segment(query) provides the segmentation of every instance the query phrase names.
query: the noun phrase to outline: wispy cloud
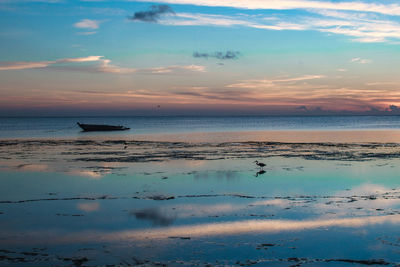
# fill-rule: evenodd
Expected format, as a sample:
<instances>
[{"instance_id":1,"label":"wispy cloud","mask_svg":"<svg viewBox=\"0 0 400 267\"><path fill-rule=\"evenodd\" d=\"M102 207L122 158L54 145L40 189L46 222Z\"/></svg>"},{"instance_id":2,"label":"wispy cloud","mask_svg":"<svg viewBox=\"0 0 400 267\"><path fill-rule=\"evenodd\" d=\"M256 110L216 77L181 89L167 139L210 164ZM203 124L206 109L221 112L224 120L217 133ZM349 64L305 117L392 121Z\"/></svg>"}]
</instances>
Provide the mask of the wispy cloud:
<instances>
[{"instance_id":1,"label":"wispy cloud","mask_svg":"<svg viewBox=\"0 0 400 267\"><path fill-rule=\"evenodd\" d=\"M365 86L361 84L351 87L338 84L332 84L329 79L338 80L334 77L300 81L277 82L274 86L258 87L251 86L242 88L236 87L227 88L223 87L208 87L202 86L190 87L184 86L177 88L169 83L165 83L161 88L133 88L129 90L123 90L116 88L111 91L93 89L83 90L65 91L37 90L27 93L22 96L4 97L0 100L2 107L6 106L10 103L17 102L23 107L28 105L41 107L45 106L70 107L83 105L87 108L95 108L99 106L113 108L131 108L133 104L138 107L145 108L163 103L163 108L170 109L180 108L197 109L241 109L251 111L267 112L271 114L297 114L302 111L311 114L331 114L335 113L356 114L368 114L372 111L382 114L391 105L400 107L400 91L398 86L384 85ZM181 70L170 74L194 73L187 70ZM399 111L393 107L389 109L392 115ZM159 74L147 69L146 74L153 75ZM97 73L95 68L81 70Z\"/></svg>"},{"instance_id":2,"label":"wispy cloud","mask_svg":"<svg viewBox=\"0 0 400 267\"><path fill-rule=\"evenodd\" d=\"M137 21L152 22L154 23L158 21L162 15L170 14L174 14L175 13L172 9L172 8L167 5L153 5L148 9L150 10L145 11L135 12L133 16L130 17L131 20Z\"/></svg>"},{"instance_id":3,"label":"wispy cloud","mask_svg":"<svg viewBox=\"0 0 400 267\"><path fill-rule=\"evenodd\" d=\"M34 2L41 3L62 3L66 1L64 0L0 0L0 3L31 3L29 2L36 3Z\"/></svg>"},{"instance_id":4,"label":"wispy cloud","mask_svg":"<svg viewBox=\"0 0 400 267\"><path fill-rule=\"evenodd\" d=\"M86 36L95 34L98 32L96 31L92 31L88 32L79 32L76 34Z\"/></svg>"},{"instance_id":5,"label":"wispy cloud","mask_svg":"<svg viewBox=\"0 0 400 267\"><path fill-rule=\"evenodd\" d=\"M129 14L127 10L120 8L102 7L92 7L88 8L80 7L80 10L92 13L93 14L99 15L114 16L125 16L128 14Z\"/></svg>"},{"instance_id":6,"label":"wispy cloud","mask_svg":"<svg viewBox=\"0 0 400 267\"><path fill-rule=\"evenodd\" d=\"M148 10L136 12L128 18L134 21L157 23L165 25L184 26L217 26L221 27L238 26L269 30L312 30L331 35L342 35L350 37L352 41L365 43L382 42L391 42L395 43L400 41L400 24L397 17L400 16L400 4L377 1L342 1L338 2L334 1L285 0L275 1L245 0L202 0L198 1L192 0L160 0L158 5L152 5ZM175 4L218 7L226 7L238 9L242 13L230 15L189 13L176 12L167 4ZM82 35L90 35L96 33L94 30L99 28L100 21L85 19L76 23L75 27L92 31L78 34ZM301 14L283 15L288 10L302 10ZM265 10L274 10L274 18L266 17ZM43 0L40 2L62 2L55 0ZM33 0L20 0L17 2L37 2ZM153 3L153 0L137 0L142 2ZM252 15L246 15L247 10L252 10ZM4 3L13 2L8 0L0 0ZM255 10L260 10L260 14L254 14ZM124 11L118 10L119 14L125 14Z\"/></svg>"},{"instance_id":7,"label":"wispy cloud","mask_svg":"<svg viewBox=\"0 0 400 267\"><path fill-rule=\"evenodd\" d=\"M369 59L364 59L357 57L356 58L352 58L350 61L351 63L355 63L364 64L370 63L373 61Z\"/></svg>"},{"instance_id":8,"label":"wispy cloud","mask_svg":"<svg viewBox=\"0 0 400 267\"><path fill-rule=\"evenodd\" d=\"M265 1L255 0L233 0L229 1L221 0L159 0L158 3L193 5L219 7L228 7L242 9L246 9L277 10L288 10L292 9L317 10L332 10L347 11L370 12L388 15L400 15L400 5L396 4L358 2L342 2L320 1L296 0ZM152 2L152 0L137 0L143 2Z\"/></svg>"},{"instance_id":9,"label":"wispy cloud","mask_svg":"<svg viewBox=\"0 0 400 267\"><path fill-rule=\"evenodd\" d=\"M102 56L87 56L89 57L73 58L67 58L51 61L29 62L0 62L0 71L11 70L38 69L36 68L50 68L62 70L79 71L83 71L97 73L126 74L184 74L200 72L205 72L205 67L198 65L175 65L162 67L148 68L127 68L118 66L111 64L111 60L106 59ZM85 62L98 62L94 65L77 66L63 65L67 63L82 63Z\"/></svg>"},{"instance_id":10,"label":"wispy cloud","mask_svg":"<svg viewBox=\"0 0 400 267\"><path fill-rule=\"evenodd\" d=\"M239 25L244 26L249 25L249 22L240 17L236 17L221 15L209 14L187 13L177 13L172 17L166 17L158 21L160 24L176 26L237 26Z\"/></svg>"},{"instance_id":11,"label":"wispy cloud","mask_svg":"<svg viewBox=\"0 0 400 267\"><path fill-rule=\"evenodd\" d=\"M287 84L291 84L295 82L311 80L324 78L326 76L320 75L307 75L303 76L290 78L278 79L260 79L246 80L239 83L227 85L226 87L235 88L268 88L273 87L280 84L280 85L284 83Z\"/></svg>"},{"instance_id":12,"label":"wispy cloud","mask_svg":"<svg viewBox=\"0 0 400 267\"><path fill-rule=\"evenodd\" d=\"M272 110L276 110L280 108L283 110L298 110L300 105L305 107L301 110L307 110L311 112L324 110L339 111L368 111L373 107L381 109L391 104L400 105L398 101L400 94L396 88L380 89L378 90L372 86L368 88L357 88L345 87L339 84L334 86L329 79L337 79L319 75L306 75L295 77L253 80L245 80L234 84L230 84L222 88L196 87L189 87L177 89L156 90L142 89L103 95L109 97L115 97L115 99L141 99L141 101L151 103L160 101L161 98L164 103L177 104L188 104L197 105L205 101L208 105L245 105L255 107L268 107ZM104 97L96 93L100 97ZM385 94L385 98L381 97Z\"/></svg>"},{"instance_id":13,"label":"wispy cloud","mask_svg":"<svg viewBox=\"0 0 400 267\"><path fill-rule=\"evenodd\" d=\"M176 65L163 67L147 68L125 68L114 65L112 65L110 60L106 59L102 59L100 65L93 69L93 71L98 72L118 74L132 74L136 73L141 74L183 74L193 72L205 72L205 67L197 65L190 65L180 66Z\"/></svg>"},{"instance_id":14,"label":"wispy cloud","mask_svg":"<svg viewBox=\"0 0 400 267\"><path fill-rule=\"evenodd\" d=\"M88 56L90 57L74 58L67 58L51 61L29 62L0 62L0 70L18 70L27 69L44 68L49 66L52 65L60 63L77 62L88 62L97 61L101 60L102 56Z\"/></svg>"},{"instance_id":15,"label":"wispy cloud","mask_svg":"<svg viewBox=\"0 0 400 267\"><path fill-rule=\"evenodd\" d=\"M400 24L396 21L377 17L368 13L324 12L310 10L309 15L293 16L277 16L273 18L266 17L261 14L257 16L247 16L242 14L229 16L213 14L183 13L177 13L172 17L167 17L160 19L158 23L166 25L181 26L212 26L227 27L238 26L269 30L294 30L298 31L305 30L312 30L330 34L338 34L352 37L352 40L358 42L383 42L387 41L400 40ZM338 15L338 17L333 16Z\"/></svg>"},{"instance_id":16,"label":"wispy cloud","mask_svg":"<svg viewBox=\"0 0 400 267\"><path fill-rule=\"evenodd\" d=\"M274 17L266 17L264 12L257 15L246 15L245 11L239 14L227 15L214 14L186 13L177 12L172 16L160 16L160 14L166 14L169 12L159 13L157 9L144 12L138 12L137 20L156 22L164 25L185 26L218 26L222 27L239 26L269 30L312 30L330 34L336 34L350 36L354 42L383 42L396 41L400 40L400 24L397 19L390 16L400 16L400 5L396 4L369 3L359 2L341 2L335 3L327 1L305 1L299 0L265 1L251 0L241 1L237 0L229 1L216 0L218 1L206 0L199 1L189 0L161 0L162 3L177 4L187 4L205 6L212 6L231 7L239 9L268 10L291 10L300 9L305 11L298 15L287 16L280 14L274 14ZM137 13L131 18L134 19Z\"/></svg>"},{"instance_id":17,"label":"wispy cloud","mask_svg":"<svg viewBox=\"0 0 400 267\"><path fill-rule=\"evenodd\" d=\"M94 30L99 28L100 21L87 19L84 19L80 21L74 24L74 25L76 28L85 29L90 29Z\"/></svg>"},{"instance_id":18,"label":"wispy cloud","mask_svg":"<svg viewBox=\"0 0 400 267\"><path fill-rule=\"evenodd\" d=\"M238 59L240 52L236 51L229 51L229 50L225 52L215 52L211 53L201 52L195 52L193 53L193 57L198 58L207 58L205 59L212 58L216 58L220 60L234 59Z\"/></svg>"},{"instance_id":19,"label":"wispy cloud","mask_svg":"<svg viewBox=\"0 0 400 267\"><path fill-rule=\"evenodd\" d=\"M79 32L76 34L86 36L96 34L98 29L99 29L101 21L96 20L84 19L74 24L74 27L79 29L86 30L88 31Z\"/></svg>"}]
</instances>

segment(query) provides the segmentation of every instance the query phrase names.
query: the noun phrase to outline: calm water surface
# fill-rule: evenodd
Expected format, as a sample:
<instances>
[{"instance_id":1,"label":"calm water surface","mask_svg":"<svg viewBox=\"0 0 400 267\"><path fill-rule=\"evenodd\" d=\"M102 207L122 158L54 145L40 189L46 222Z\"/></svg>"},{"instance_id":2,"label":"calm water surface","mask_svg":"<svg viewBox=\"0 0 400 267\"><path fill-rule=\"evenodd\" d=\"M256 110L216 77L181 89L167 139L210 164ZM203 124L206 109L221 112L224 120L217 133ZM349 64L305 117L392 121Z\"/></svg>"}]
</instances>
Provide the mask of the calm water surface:
<instances>
[{"instance_id":1,"label":"calm water surface","mask_svg":"<svg viewBox=\"0 0 400 267\"><path fill-rule=\"evenodd\" d=\"M312 130L375 130L373 129L393 130L400 129L400 116L332 116L298 117L249 116L221 117L172 117L73 117L51 118L12 118L0 117L0 138L49 138L82 137L111 136L133 137L136 135L159 134L173 134L207 132L236 132L247 131ZM76 122L87 123L102 124L123 125L131 128L130 131L115 133L82 133Z\"/></svg>"},{"instance_id":2,"label":"calm water surface","mask_svg":"<svg viewBox=\"0 0 400 267\"><path fill-rule=\"evenodd\" d=\"M126 164L102 164L102 168L111 168L105 172L97 172L95 167L86 166L85 171L65 169L56 171L45 164L25 166L13 170L3 164L1 173L0 234L0 251L3 263L30 266L49 266L75 264L80 261L89 266L110 264L123 265L149 264L190 265L237 265L250 263L264 265L289 266L300 262L303 266L333 265L341 266L362 264L356 261L370 261L379 260L392 265L399 263L400 186L398 182L400 169L398 160L379 160L367 162L313 161L298 159L270 158L263 173L248 160L185 161L161 162Z\"/></svg>"},{"instance_id":3,"label":"calm water surface","mask_svg":"<svg viewBox=\"0 0 400 267\"><path fill-rule=\"evenodd\" d=\"M400 266L400 168L399 147L395 144L357 144L353 146L334 143L349 140L357 141L400 142L397 130L400 124L398 117L303 117L281 118L274 117L190 118L186 117L158 118L130 118L0 118L0 174L0 265L13 266L248 266L359 266L372 265ZM276 135L293 143L303 130L303 138L318 141L322 133L326 132L325 138L330 144L310 144L238 143L205 145L194 141L223 142L230 139L244 141L255 140L272 141L259 132L274 130ZM135 129L122 135L80 133L75 122L122 124ZM185 140L190 132L191 143L135 142L138 137ZM253 163L256 159L268 164L263 170ZM42 141L22 141L27 138L41 138ZM131 141L111 141L114 137ZM111 140L100 142L97 138Z\"/></svg>"}]
</instances>

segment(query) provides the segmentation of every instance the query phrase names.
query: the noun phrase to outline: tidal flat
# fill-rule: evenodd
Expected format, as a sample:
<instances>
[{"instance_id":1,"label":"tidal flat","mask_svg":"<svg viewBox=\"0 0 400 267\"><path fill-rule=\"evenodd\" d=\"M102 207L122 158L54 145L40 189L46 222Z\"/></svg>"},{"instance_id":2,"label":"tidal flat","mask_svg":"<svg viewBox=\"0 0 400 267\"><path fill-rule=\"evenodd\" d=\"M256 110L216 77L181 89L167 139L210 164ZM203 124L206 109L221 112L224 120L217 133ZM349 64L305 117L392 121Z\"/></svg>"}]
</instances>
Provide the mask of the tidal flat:
<instances>
[{"instance_id":1,"label":"tidal flat","mask_svg":"<svg viewBox=\"0 0 400 267\"><path fill-rule=\"evenodd\" d=\"M118 140L60 139L13 140L0 140L0 264L10 266L251 266L400 266L400 189L399 182L400 143L361 142L344 143L308 142L183 142ZM255 159L267 165L262 169L255 165Z\"/></svg>"}]
</instances>

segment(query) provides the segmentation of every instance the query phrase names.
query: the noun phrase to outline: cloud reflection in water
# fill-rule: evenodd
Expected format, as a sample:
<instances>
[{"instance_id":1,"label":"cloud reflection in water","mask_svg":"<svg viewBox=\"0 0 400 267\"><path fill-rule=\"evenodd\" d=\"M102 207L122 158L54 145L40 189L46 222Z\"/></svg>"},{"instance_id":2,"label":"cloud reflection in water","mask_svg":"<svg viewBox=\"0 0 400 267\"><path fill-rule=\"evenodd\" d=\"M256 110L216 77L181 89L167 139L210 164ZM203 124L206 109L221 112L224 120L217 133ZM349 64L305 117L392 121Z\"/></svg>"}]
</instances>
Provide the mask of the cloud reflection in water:
<instances>
[{"instance_id":1,"label":"cloud reflection in water","mask_svg":"<svg viewBox=\"0 0 400 267\"><path fill-rule=\"evenodd\" d=\"M104 240L111 241L160 239L164 239L173 236L208 237L211 236L219 236L262 233L277 233L287 231L295 231L314 230L319 228L332 227L341 227L354 228L363 227L387 223L396 224L400 224L400 215L388 215L384 216L355 217L351 218L327 219L299 220L250 220L235 222L214 223L182 226L144 230L122 231L103 235Z\"/></svg>"},{"instance_id":2,"label":"cloud reflection in water","mask_svg":"<svg viewBox=\"0 0 400 267\"><path fill-rule=\"evenodd\" d=\"M136 217L136 219L142 220L146 220L150 221L155 225L164 226L168 226L172 224L175 220L175 217L168 215L164 214L159 208L148 208L136 211L133 211L130 213Z\"/></svg>"},{"instance_id":3,"label":"cloud reflection in water","mask_svg":"<svg viewBox=\"0 0 400 267\"><path fill-rule=\"evenodd\" d=\"M95 202L91 203L78 203L77 205L77 209L86 212L91 212L98 211L100 208L100 204L98 202Z\"/></svg>"},{"instance_id":4,"label":"cloud reflection in water","mask_svg":"<svg viewBox=\"0 0 400 267\"><path fill-rule=\"evenodd\" d=\"M114 242L164 240L170 237L185 237L198 238L218 236L228 236L250 234L264 234L297 231L316 230L322 228L342 227L345 228L356 228L372 226L384 224L400 224L400 215L388 215L384 216L372 216L332 219L290 220L249 220L234 222L213 223L171 227L150 229L141 229L110 232L100 232L90 231L70 233L58 233L51 231L39 231L19 233L9 233L0 240L0 244L30 244L47 243L60 244L88 242Z\"/></svg>"}]
</instances>

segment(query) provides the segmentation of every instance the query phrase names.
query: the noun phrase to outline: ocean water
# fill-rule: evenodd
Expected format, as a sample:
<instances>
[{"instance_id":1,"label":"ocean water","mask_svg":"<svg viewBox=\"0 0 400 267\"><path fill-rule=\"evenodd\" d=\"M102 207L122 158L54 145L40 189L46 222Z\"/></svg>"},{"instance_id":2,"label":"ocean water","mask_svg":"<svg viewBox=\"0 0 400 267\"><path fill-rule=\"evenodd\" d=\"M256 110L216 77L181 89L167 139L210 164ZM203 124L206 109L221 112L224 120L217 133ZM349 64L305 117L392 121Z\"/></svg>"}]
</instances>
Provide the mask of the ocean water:
<instances>
[{"instance_id":1,"label":"ocean water","mask_svg":"<svg viewBox=\"0 0 400 267\"><path fill-rule=\"evenodd\" d=\"M346 131L351 130L395 130L400 129L400 116L309 116L305 117L297 116L240 116L202 117L188 116L148 117L139 116L135 117L24 117L0 117L0 138L65 138L69 137L76 138L82 137L109 136L116 136L133 137L137 135L160 134L176 134L230 132L259 131L291 131L302 130L319 131L342 130ZM85 133L77 126L77 122L85 123L102 124L123 125L131 128L131 130L124 132L117 132Z\"/></svg>"},{"instance_id":2,"label":"ocean water","mask_svg":"<svg viewBox=\"0 0 400 267\"><path fill-rule=\"evenodd\" d=\"M399 117L109 117L81 118L0 118L0 265L11 266L278 266L400 266L400 189L399 182L400 162ZM77 121L89 123L123 124L133 129L122 134L126 139L118 140L122 133L82 133L76 124ZM246 141L258 137L266 142L264 132L274 132L281 137L286 134L289 143L255 142ZM214 142L168 142L173 137L187 135L203 137ZM316 141L323 131L332 143L294 143L300 134ZM334 143L339 135L356 140L353 144ZM362 143L366 136L371 136L382 143ZM140 136L149 136L150 142L138 142ZM152 138L165 135L165 141L157 142ZM266 167L262 169L255 164L255 160L265 163ZM228 142L232 137L246 142Z\"/></svg>"},{"instance_id":3,"label":"ocean water","mask_svg":"<svg viewBox=\"0 0 400 267\"><path fill-rule=\"evenodd\" d=\"M398 175L400 168L397 159L354 162L272 158L261 159L268 164L262 173L250 159L220 160L172 160L157 162L92 162L57 164L48 160L45 153L35 164L22 164L7 159L0 174L0 265L13 266L81 266L107 266L247 266L251 264L258 266L322 266L353 266L378 265L397 266L400 262L399 250L400 214Z\"/></svg>"}]
</instances>

